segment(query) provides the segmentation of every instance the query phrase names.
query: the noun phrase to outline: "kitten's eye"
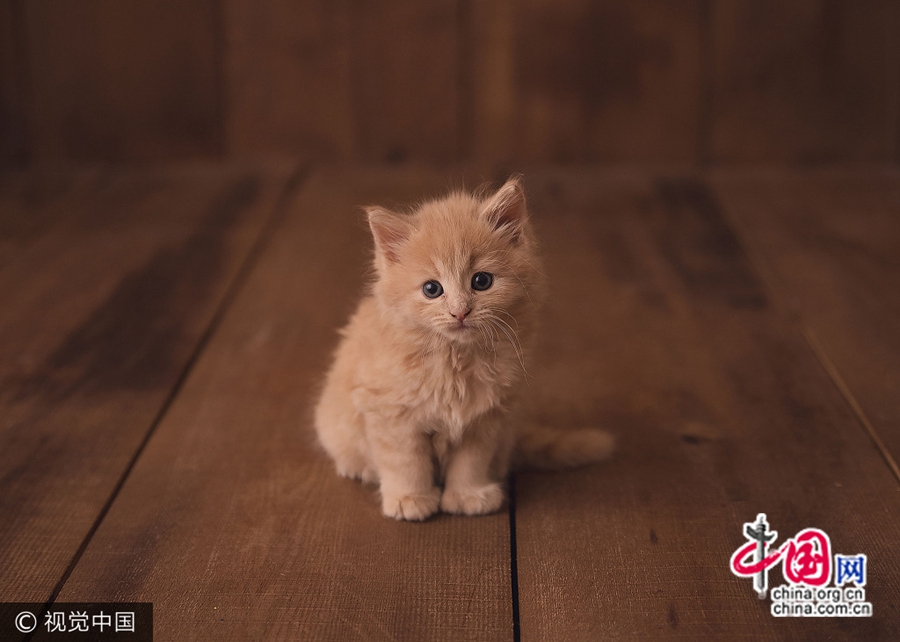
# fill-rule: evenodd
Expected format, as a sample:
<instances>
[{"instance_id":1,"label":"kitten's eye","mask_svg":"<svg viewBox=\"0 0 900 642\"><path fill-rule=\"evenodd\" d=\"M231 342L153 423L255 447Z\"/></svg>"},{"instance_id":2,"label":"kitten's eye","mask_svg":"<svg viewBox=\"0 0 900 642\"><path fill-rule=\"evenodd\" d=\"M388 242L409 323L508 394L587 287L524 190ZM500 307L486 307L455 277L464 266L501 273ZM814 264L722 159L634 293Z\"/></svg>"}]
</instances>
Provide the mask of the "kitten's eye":
<instances>
[{"instance_id":1,"label":"kitten's eye","mask_svg":"<svg viewBox=\"0 0 900 642\"><path fill-rule=\"evenodd\" d=\"M493 276L491 273L483 272L477 272L472 278L471 284L473 289L479 291L483 291L489 289L493 283Z\"/></svg>"},{"instance_id":2,"label":"kitten's eye","mask_svg":"<svg viewBox=\"0 0 900 642\"><path fill-rule=\"evenodd\" d=\"M428 298L433 299L439 297L443 293L443 289L441 285L438 281L432 280L428 280L422 287L423 294Z\"/></svg>"}]
</instances>

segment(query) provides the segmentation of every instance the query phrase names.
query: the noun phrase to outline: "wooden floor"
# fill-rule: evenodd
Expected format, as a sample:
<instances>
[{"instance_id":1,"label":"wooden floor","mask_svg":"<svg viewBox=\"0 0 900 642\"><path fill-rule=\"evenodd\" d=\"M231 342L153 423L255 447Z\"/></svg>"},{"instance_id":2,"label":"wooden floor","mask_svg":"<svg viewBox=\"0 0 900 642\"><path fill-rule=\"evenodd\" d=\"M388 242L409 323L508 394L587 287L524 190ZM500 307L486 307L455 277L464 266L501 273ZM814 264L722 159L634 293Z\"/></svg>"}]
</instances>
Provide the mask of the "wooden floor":
<instances>
[{"instance_id":1,"label":"wooden floor","mask_svg":"<svg viewBox=\"0 0 900 642\"><path fill-rule=\"evenodd\" d=\"M514 499L502 513L480 518L438 517L420 525L383 519L375 490L339 478L313 443L310 410L337 333L359 294L370 250L359 205L404 203L500 174L402 169L348 169L274 165L129 170L97 169L6 175L0 184L0 601L153 601L156 640L580 640L665 638L900 640L900 488L896 463L900 458L900 170L884 169L643 173L587 168L526 171L528 199L546 254L553 293L527 394L532 414L560 426L600 425L617 434L619 451L604 465L574 471L522 473L513 478ZM746 580L729 571L729 556L744 543L743 526L764 511L781 541L810 526L829 534L834 553L868 555L866 594L875 614L870 618L774 618Z\"/></svg>"}]
</instances>

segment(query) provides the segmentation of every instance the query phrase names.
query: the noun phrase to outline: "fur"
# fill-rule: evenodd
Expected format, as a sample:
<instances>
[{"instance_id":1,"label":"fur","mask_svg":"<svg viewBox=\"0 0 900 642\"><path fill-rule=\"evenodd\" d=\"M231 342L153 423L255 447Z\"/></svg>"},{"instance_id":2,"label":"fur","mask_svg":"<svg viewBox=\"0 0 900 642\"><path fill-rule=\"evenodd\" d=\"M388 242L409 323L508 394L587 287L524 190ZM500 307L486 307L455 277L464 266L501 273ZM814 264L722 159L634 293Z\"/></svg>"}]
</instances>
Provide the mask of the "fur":
<instances>
[{"instance_id":1,"label":"fur","mask_svg":"<svg viewBox=\"0 0 900 642\"><path fill-rule=\"evenodd\" d=\"M573 433L517 428L506 420L519 395L545 289L536 240L528 218L521 182L514 177L493 194L482 198L459 192L424 204L411 214L394 213L376 206L366 209L375 244L375 280L345 328L314 417L319 440L343 476L380 484L383 514L397 519L422 520L439 511L472 515L493 512L504 503L503 483L512 461L546 467L578 465L604 458L613 447L609 434L588 430ZM494 276L489 288L476 291L472 276L482 272ZM423 284L437 280L444 292L430 299L423 292Z\"/></svg>"}]
</instances>

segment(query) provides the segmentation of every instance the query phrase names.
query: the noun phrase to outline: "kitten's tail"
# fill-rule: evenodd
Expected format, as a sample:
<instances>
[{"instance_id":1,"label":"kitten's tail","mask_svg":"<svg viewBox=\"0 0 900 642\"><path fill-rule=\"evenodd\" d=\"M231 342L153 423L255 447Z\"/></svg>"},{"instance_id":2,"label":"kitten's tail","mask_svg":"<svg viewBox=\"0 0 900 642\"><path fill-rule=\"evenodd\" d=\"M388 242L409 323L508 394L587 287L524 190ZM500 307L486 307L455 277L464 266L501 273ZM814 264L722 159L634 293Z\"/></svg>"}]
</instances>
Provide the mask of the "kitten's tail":
<instances>
[{"instance_id":1,"label":"kitten's tail","mask_svg":"<svg viewBox=\"0 0 900 642\"><path fill-rule=\"evenodd\" d=\"M547 426L523 426L517 435L513 464L516 469L529 468L555 469L577 467L598 462L608 458L614 450L615 442L613 435L604 430L596 428L560 429Z\"/></svg>"}]
</instances>

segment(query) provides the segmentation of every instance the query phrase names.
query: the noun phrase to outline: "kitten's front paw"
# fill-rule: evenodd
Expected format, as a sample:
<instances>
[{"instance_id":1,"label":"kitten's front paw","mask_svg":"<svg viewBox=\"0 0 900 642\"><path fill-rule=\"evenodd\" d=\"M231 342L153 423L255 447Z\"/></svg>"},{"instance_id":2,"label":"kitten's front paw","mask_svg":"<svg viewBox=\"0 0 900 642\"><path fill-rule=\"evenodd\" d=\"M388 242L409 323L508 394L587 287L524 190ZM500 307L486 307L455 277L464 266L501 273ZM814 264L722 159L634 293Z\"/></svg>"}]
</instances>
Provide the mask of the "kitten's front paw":
<instances>
[{"instance_id":1,"label":"kitten's front paw","mask_svg":"<svg viewBox=\"0 0 900 642\"><path fill-rule=\"evenodd\" d=\"M378 473L366 457L356 450L344 450L332 454L338 474L343 477L357 480L367 483L378 483Z\"/></svg>"},{"instance_id":2,"label":"kitten's front paw","mask_svg":"<svg viewBox=\"0 0 900 642\"><path fill-rule=\"evenodd\" d=\"M366 483L378 483L378 475L374 468L365 465L354 467L338 464L336 466L338 474L345 478L357 480Z\"/></svg>"},{"instance_id":3,"label":"kitten's front paw","mask_svg":"<svg viewBox=\"0 0 900 642\"><path fill-rule=\"evenodd\" d=\"M441 499L441 508L444 512L456 514L479 515L494 512L501 507L504 497L503 489L499 483L494 483L480 487L456 489L450 488L445 490Z\"/></svg>"},{"instance_id":4,"label":"kitten's front paw","mask_svg":"<svg viewBox=\"0 0 900 642\"><path fill-rule=\"evenodd\" d=\"M383 515L399 520L421 521L426 519L437 512L440 502L440 489L432 488L429 492L420 494L404 494L400 495L384 494L382 501Z\"/></svg>"}]
</instances>

